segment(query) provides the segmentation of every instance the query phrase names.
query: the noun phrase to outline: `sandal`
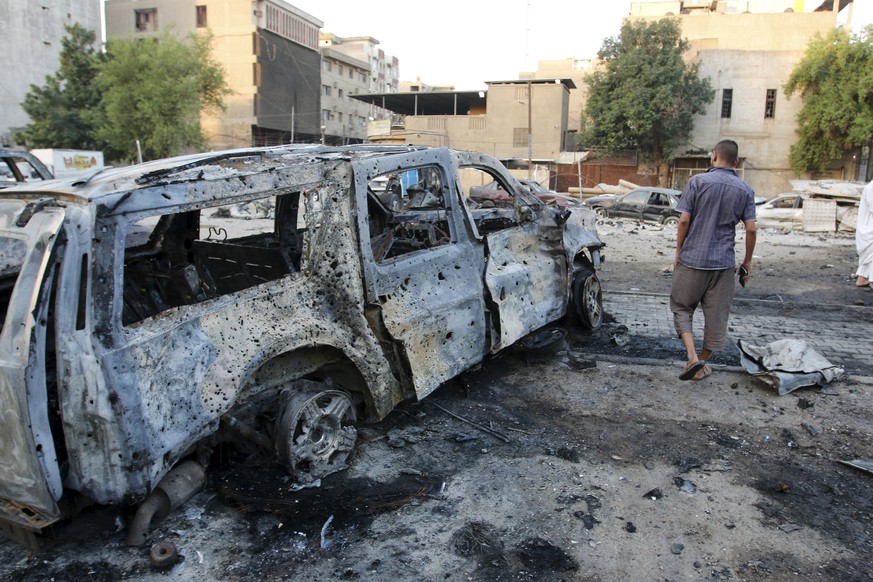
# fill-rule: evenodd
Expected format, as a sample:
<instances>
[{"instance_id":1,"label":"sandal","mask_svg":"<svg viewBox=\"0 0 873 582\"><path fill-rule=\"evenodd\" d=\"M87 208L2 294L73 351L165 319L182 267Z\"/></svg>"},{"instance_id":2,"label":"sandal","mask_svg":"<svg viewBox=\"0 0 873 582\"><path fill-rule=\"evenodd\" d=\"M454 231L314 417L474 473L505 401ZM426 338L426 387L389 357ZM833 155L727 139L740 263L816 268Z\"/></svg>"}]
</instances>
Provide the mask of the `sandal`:
<instances>
[{"instance_id":1,"label":"sandal","mask_svg":"<svg viewBox=\"0 0 873 582\"><path fill-rule=\"evenodd\" d=\"M686 365L683 372L679 375L679 379L684 381L689 380L695 377L698 372L706 367L706 360L698 360L690 364Z\"/></svg>"},{"instance_id":2,"label":"sandal","mask_svg":"<svg viewBox=\"0 0 873 582\"><path fill-rule=\"evenodd\" d=\"M693 380L698 381L703 379L711 375L712 371L711 366L705 365L693 376Z\"/></svg>"}]
</instances>

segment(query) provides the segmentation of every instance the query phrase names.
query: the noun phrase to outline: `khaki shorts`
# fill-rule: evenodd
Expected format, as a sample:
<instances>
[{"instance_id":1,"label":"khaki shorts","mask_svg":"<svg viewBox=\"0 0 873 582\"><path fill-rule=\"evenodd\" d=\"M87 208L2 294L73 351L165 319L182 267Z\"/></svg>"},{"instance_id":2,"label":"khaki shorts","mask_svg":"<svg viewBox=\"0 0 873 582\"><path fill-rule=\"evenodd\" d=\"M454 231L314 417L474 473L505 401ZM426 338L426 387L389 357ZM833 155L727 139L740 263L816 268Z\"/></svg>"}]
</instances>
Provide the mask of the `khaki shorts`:
<instances>
[{"instance_id":1,"label":"khaki shorts","mask_svg":"<svg viewBox=\"0 0 873 582\"><path fill-rule=\"evenodd\" d=\"M678 335L692 331L693 315L699 304L702 310L704 318L704 334L702 348L714 351L720 350L726 340L728 321L735 289L735 269L711 270L698 270L679 264L674 269L670 299L670 307L674 317L674 326Z\"/></svg>"}]
</instances>

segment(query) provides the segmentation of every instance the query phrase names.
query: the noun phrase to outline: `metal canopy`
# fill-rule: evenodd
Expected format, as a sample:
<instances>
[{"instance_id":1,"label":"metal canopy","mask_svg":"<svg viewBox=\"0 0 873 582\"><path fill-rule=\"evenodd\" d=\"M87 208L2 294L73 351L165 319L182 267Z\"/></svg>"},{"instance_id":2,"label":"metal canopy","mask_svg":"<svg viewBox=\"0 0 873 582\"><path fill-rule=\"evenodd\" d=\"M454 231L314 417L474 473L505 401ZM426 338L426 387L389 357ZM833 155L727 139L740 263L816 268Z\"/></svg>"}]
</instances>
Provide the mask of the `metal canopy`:
<instances>
[{"instance_id":1,"label":"metal canopy","mask_svg":"<svg viewBox=\"0 0 873 582\"><path fill-rule=\"evenodd\" d=\"M451 91L383 93L351 95L355 99L403 115L467 115L474 109L484 112L486 108L486 89L481 91ZM570 89L577 88L571 79L533 79L531 80L515 80L486 82L486 85L502 85L511 84L520 85L535 84L539 85L559 83Z\"/></svg>"},{"instance_id":2,"label":"metal canopy","mask_svg":"<svg viewBox=\"0 0 873 582\"><path fill-rule=\"evenodd\" d=\"M485 91L448 91L446 92L413 92L352 95L352 98L380 107L398 114L409 115L466 115L474 108L485 109Z\"/></svg>"}]
</instances>

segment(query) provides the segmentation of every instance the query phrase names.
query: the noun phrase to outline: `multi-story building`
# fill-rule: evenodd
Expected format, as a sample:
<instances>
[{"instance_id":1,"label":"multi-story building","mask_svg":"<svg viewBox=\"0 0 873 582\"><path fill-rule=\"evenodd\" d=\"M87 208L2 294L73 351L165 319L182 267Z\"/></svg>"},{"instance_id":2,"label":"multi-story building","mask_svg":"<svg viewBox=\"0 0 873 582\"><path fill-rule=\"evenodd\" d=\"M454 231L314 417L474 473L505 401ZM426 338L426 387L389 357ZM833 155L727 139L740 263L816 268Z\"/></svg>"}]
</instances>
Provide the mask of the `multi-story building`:
<instances>
[{"instance_id":1,"label":"multi-story building","mask_svg":"<svg viewBox=\"0 0 873 582\"><path fill-rule=\"evenodd\" d=\"M373 121L383 121L390 124L391 112L374 105L365 105L363 101L351 99L352 95L372 93L397 93L399 85L399 60L383 51L378 40L370 36L340 37L331 33L321 33L319 43L323 59L322 66L323 83L322 88L322 123L325 127L326 139L332 143L340 143L350 137L365 139L367 135L366 124ZM364 117L364 126L357 125L361 117ZM325 100L325 93L331 93L329 100ZM355 74L349 71L349 67L357 69ZM363 77L357 77L356 73L362 73ZM365 70L360 72L362 62ZM342 89L343 95L337 95ZM354 122L349 121L350 115Z\"/></svg>"},{"instance_id":2,"label":"multi-story building","mask_svg":"<svg viewBox=\"0 0 873 582\"><path fill-rule=\"evenodd\" d=\"M356 99L351 96L369 92L371 73L369 63L346 54L329 45L321 47L321 122L326 143L336 144L360 143L366 140L368 119L373 116L372 107Z\"/></svg>"},{"instance_id":3,"label":"multi-story building","mask_svg":"<svg viewBox=\"0 0 873 582\"><path fill-rule=\"evenodd\" d=\"M786 97L783 87L793 69L801 60L809 43L817 35L825 35L837 26L837 14L832 8L846 3L825 2L813 12L802 12L803 3L792 0L724 0L717 2L690 1L680 2L636 2L631 4L631 19L650 20L671 16L679 17L683 37L689 40L691 47L689 57L700 63L699 75L710 79L717 95L704 114L696 117L691 143L675 152L672 186L681 188L690 176L705 170L709 164L709 150L720 139L732 139L738 142L742 159L740 170L744 177L761 195L770 196L792 189L789 181L797 177L790 168L789 153L791 145L797 141L795 120L803 104L800 95ZM807 176L811 178L855 179L857 170L850 161L835 164L823 175Z\"/></svg>"},{"instance_id":4,"label":"multi-story building","mask_svg":"<svg viewBox=\"0 0 873 582\"><path fill-rule=\"evenodd\" d=\"M399 81L399 62L397 58L387 54L379 47L380 41L370 36L341 37L328 33L322 33L320 37L320 47L331 47L338 51L347 55L369 63L370 75L368 91L372 93L389 93L398 91Z\"/></svg>"},{"instance_id":5,"label":"multi-story building","mask_svg":"<svg viewBox=\"0 0 873 582\"><path fill-rule=\"evenodd\" d=\"M61 39L66 35L64 26L76 23L87 29L95 31L98 43L102 35L101 18L101 0L42 0L38 2L8 1L0 3L0 50L4 56L4 79L0 93L0 144L12 145L12 133L28 124L30 120L21 105L32 85L41 86L45 84L45 77L56 75L60 63Z\"/></svg>"},{"instance_id":6,"label":"multi-story building","mask_svg":"<svg viewBox=\"0 0 873 582\"><path fill-rule=\"evenodd\" d=\"M322 138L322 119L320 95L321 61L317 39L323 22L283 0L105 0L107 38L124 37L144 38L168 31L181 36L194 31L212 33L214 58L225 67L228 84L234 93L225 98L226 110L214 115L203 115L200 122L209 146L217 149L298 142L316 142Z\"/></svg>"}]
</instances>

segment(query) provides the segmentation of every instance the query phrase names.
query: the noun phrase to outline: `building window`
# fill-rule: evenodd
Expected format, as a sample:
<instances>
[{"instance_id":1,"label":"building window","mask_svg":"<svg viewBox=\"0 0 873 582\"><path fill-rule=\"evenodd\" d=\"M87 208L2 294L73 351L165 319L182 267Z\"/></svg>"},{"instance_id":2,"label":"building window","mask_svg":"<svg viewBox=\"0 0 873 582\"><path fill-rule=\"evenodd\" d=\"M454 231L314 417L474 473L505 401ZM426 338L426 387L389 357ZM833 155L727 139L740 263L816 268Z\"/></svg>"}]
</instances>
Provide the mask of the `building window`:
<instances>
[{"instance_id":1,"label":"building window","mask_svg":"<svg viewBox=\"0 0 873 582\"><path fill-rule=\"evenodd\" d=\"M515 89L515 98L517 102L523 103L527 103L529 98L529 86L517 86Z\"/></svg>"},{"instance_id":2,"label":"building window","mask_svg":"<svg viewBox=\"0 0 873 582\"><path fill-rule=\"evenodd\" d=\"M260 86L260 67L258 63L253 63L253 86Z\"/></svg>"},{"instance_id":3,"label":"building window","mask_svg":"<svg viewBox=\"0 0 873 582\"><path fill-rule=\"evenodd\" d=\"M197 28L207 28L207 7L199 5L196 8L196 24Z\"/></svg>"},{"instance_id":4,"label":"building window","mask_svg":"<svg viewBox=\"0 0 873 582\"><path fill-rule=\"evenodd\" d=\"M331 118L331 111L323 108L322 113L322 125L324 125L330 122Z\"/></svg>"},{"instance_id":5,"label":"building window","mask_svg":"<svg viewBox=\"0 0 873 582\"><path fill-rule=\"evenodd\" d=\"M324 61L324 67L325 71L330 72L332 71L332 63L328 61Z\"/></svg>"},{"instance_id":6,"label":"building window","mask_svg":"<svg viewBox=\"0 0 873 582\"><path fill-rule=\"evenodd\" d=\"M768 89L766 93L765 110L765 118L775 118L776 95L777 89Z\"/></svg>"},{"instance_id":7,"label":"building window","mask_svg":"<svg viewBox=\"0 0 873 582\"><path fill-rule=\"evenodd\" d=\"M134 9L135 21L135 28L137 32L153 32L157 31L157 8L149 8L145 9Z\"/></svg>"},{"instance_id":8,"label":"building window","mask_svg":"<svg viewBox=\"0 0 873 582\"><path fill-rule=\"evenodd\" d=\"M528 143L528 128L515 128L513 134L513 147L527 147Z\"/></svg>"},{"instance_id":9,"label":"building window","mask_svg":"<svg viewBox=\"0 0 873 582\"><path fill-rule=\"evenodd\" d=\"M350 68L348 72L348 77L351 79L353 79L354 73L353 69Z\"/></svg>"},{"instance_id":10,"label":"building window","mask_svg":"<svg viewBox=\"0 0 873 582\"><path fill-rule=\"evenodd\" d=\"M344 68L342 65L338 65L338 75L340 75L340 76L344 74Z\"/></svg>"},{"instance_id":11,"label":"building window","mask_svg":"<svg viewBox=\"0 0 873 582\"><path fill-rule=\"evenodd\" d=\"M338 112L337 115L337 119L339 123L343 123L343 114L342 112Z\"/></svg>"},{"instance_id":12,"label":"building window","mask_svg":"<svg viewBox=\"0 0 873 582\"><path fill-rule=\"evenodd\" d=\"M323 85L322 88L322 96L327 96L327 97L331 96L332 92L332 88L331 87L327 85Z\"/></svg>"},{"instance_id":13,"label":"building window","mask_svg":"<svg viewBox=\"0 0 873 582\"><path fill-rule=\"evenodd\" d=\"M338 89L338 98L341 99L343 98L344 93L343 89Z\"/></svg>"},{"instance_id":14,"label":"building window","mask_svg":"<svg viewBox=\"0 0 873 582\"><path fill-rule=\"evenodd\" d=\"M721 118L730 118L732 110L732 89L723 89L722 99L721 106Z\"/></svg>"}]
</instances>

